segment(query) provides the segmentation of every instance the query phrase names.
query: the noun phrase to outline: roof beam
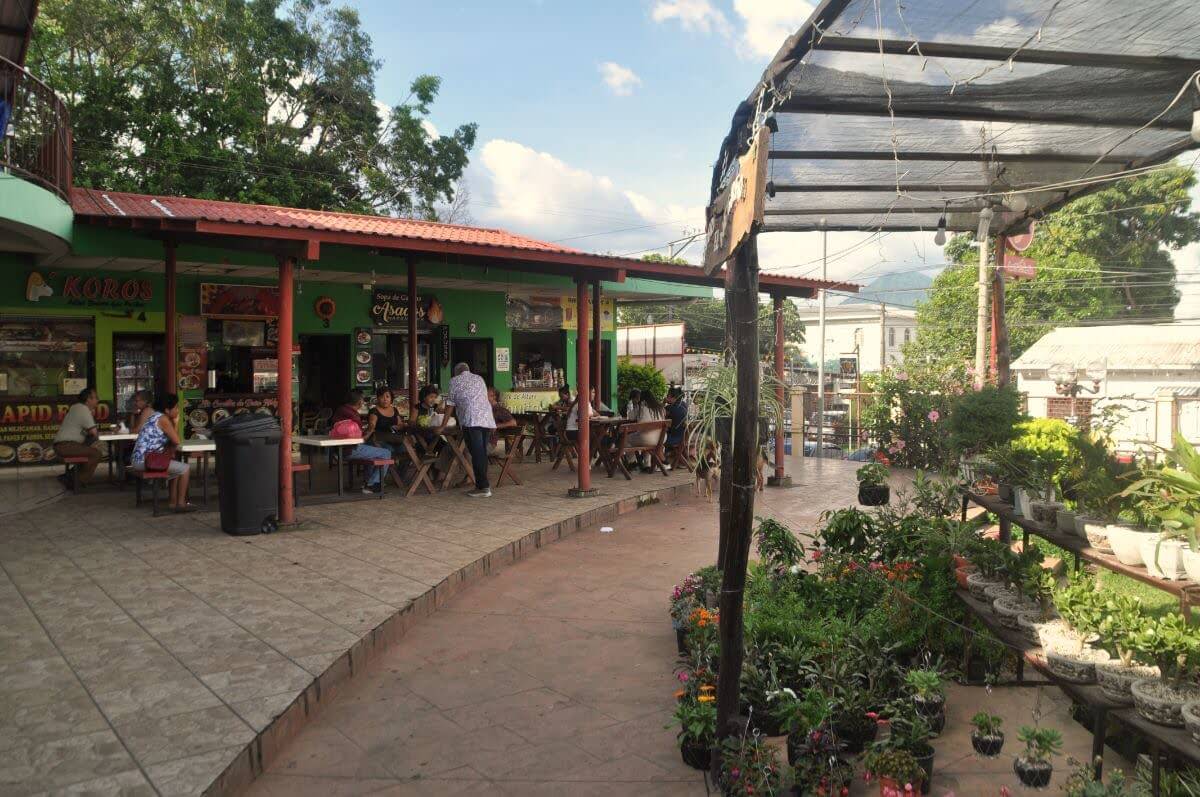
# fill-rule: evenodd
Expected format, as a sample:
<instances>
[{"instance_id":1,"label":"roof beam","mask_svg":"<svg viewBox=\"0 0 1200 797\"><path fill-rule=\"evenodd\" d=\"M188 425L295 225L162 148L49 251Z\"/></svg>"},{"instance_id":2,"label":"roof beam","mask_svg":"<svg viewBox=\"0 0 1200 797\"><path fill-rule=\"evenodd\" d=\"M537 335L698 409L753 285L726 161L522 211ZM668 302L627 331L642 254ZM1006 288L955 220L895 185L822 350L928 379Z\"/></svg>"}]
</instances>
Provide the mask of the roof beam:
<instances>
[{"instance_id":1,"label":"roof beam","mask_svg":"<svg viewBox=\"0 0 1200 797\"><path fill-rule=\"evenodd\" d=\"M897 232L934 232L937 226L922 226L909 223L905 224L895 224L889 223L869 225L839 224L827 224L822 226L818 220L810 223L792 224L767 224L763 227L762 232L809 232L819 231L874 232L878 231ZM966 228L958 228L948 225L947 230L951 232L973 232L976 227Z\"/></svg>"},{"instance_id":2,"label":"roof beam","mask_svg":"<svg viewBox=\"0 0 1200 797\"><path fill-rule=\"evenodd\" d=\"M958 121L1025 124L1055 124L1085 127L1166 129L1186 132L1191 130L1191 118L1161 119L1149 124L1145 118L1108 118L1092 115L1014 110L1000 111L971 105L971 98L964 98L964 105L954 105L947 107L930 107L918 99L896 98L889 108L885 98L875 102L851 101L817 101L804 97L794 98L782 102L777 109L783 113L907 118Z\"/></svg>"},{"instance_id":3,"label":"roof beam","mask_svg":"<svg viewBox=\"0 0 1200 797\"><path fill-rule=\"evenodd\" d=\"M906 183L893 181L888 183L804 184L773 184L773 188L776 193L886 192L896 193L909 192L960 192L974 195L984 193L1003 193L1037 188L1037 184L1024 184L1016 186L1004 186L978 183L969 184Z\"/></svg>"},{"instance_id":4,"label":"roof beam","mask_svg":"<svg viewBox=\"0 0 1200 797\"><path fill-rule=\"evenodd\" d=\"M988 46L950 42L936 42L848 37L826 35L820 38L815 49L819 51L834 51L879 54L881 50L884 54L1006 62L1011 61L1066 66L1099 67L1190 72L1200 68L1200 60L1157 56L1140 56L1089 52L1041 50L1037 49Z\"/></svg>"},{"instance_id":5,"label":"roof beam","mask_svg":"<svg viewBox=\"0 0 1200 797\"><path fill-rule=\"evenodd\" d=\"M883 161L898 160L903 161L976 162L1065 163L1093 163L1126 164L1129 159L1116 156L1106 156L1099 159L1087 154L1046 152L1030 153L951 152L892 150L771 150L769 157L775 160L860 160Z\"/></svg>"},{"instance_id":6,"label":"roof beam","mask_svg":"<svg viewBox=\"0 0 1200 797\"><path fill-rule=\"evenodd\" d=\"M961 204L948 206L942 204L923 206L883 206L856 208L834 208L768 209L763 212L766 217L849 215L896 214L904 214L925 213L932 214L955 213L975 213L982 209L984 203L976 202L972 207Z\"/></svg>"}]
</instances>

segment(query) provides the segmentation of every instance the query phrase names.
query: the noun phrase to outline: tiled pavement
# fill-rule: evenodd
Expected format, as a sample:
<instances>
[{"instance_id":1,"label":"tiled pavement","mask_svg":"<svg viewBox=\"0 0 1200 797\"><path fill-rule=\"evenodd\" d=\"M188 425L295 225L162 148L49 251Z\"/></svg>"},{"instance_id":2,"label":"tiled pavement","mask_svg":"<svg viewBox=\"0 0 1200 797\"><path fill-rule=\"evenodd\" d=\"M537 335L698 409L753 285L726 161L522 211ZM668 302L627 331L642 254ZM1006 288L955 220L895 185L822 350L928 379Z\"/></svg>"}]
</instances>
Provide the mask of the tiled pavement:
<instances>
[{"instance_id":1,"label":"tiled pavement","mask_svg":"<svg viewBox=\"0 0 1200 797\"><path fill-rule=\"evenodd\" d=\"M262 537L229 537L220 532L216 513L151 518L148 508L133 510L131 493L96 490L64 497L48 475L0 480L0 793L196 794L208 787L234 791L274 758L280 746L366 662L465 585L562 536L638 505L638 496L654 490L669 498L678 485L690 490L690 476L682 473L596 480L602 495L584 500L564 497L573 474L530 464L517 468L526 486L506 486L485 502L453 493L300 508L301 527ZM503 682L502 675L474 676L470 689Z\"/></svg>"},{"instance_id":2,"label":"tiled pavement","mask_svg":"<svg viewBox=\"0 0 1200 797\"><path fill-rule=\"evenodd\" d=\"M292 740L248 791L254 797L313 795L588 795L705 795L703 776L682 764L670 723L676 643L665 614L666 595L683 574L712 560L716 546L716 505L689 497L673 505L655 506L617 520L611 535L588 529L463 590L352 681ZM948 728L936 744L934 795L1000 795L1000 786L1018 789L1012 766L1017 726L1028 723L1037 706L1043 725L1063 730L1067 753L1085 760L1091 736L1068 716L1069 704L1055 688L950 688ZM761 493L755 510L787 521L796 531L813 529L822 510L854 503L853 462L810 462L789 464L798 487ZM990 762L974 757L969 740L969 717L983 709L1002 716L1010 737L1004 755ZM855 782L854 795L878 794L877 787ZM1066 767L1060 759L1055 784L1061 784Z\"/></svg>"}]
</instances>

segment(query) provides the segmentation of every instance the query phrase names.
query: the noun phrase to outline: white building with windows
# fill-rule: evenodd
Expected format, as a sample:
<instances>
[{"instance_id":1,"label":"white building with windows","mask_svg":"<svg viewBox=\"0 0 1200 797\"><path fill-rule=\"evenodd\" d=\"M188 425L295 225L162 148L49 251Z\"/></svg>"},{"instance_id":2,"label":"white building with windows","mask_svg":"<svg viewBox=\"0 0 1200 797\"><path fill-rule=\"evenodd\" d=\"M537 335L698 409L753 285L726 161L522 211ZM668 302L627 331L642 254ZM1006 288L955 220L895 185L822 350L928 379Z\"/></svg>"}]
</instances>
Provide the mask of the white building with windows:
<instances>
[{"instance_id":1,"label":"white building with windows","mask_svg":"<svg viewBox=\"0 0 1200 797\"><path fill-rule=\"evenodd\" d=\"M860 373L878 373L885 367L900 367L903 363L902 346L916 338L916 312L913 308L873 302L830 304L826 310L825 339L825 356L828 361L857 354ZM816 307L801 306L799 315L805 326L805 342L802 349L806 358L815 362L818 356L819 334L819 312Z\"/></svg>"},{"instance_id":2,"label":"white building with windows","mask_svg":"<svg viewBox=\"0 0 1200 797\"><path fill-rule=\"evenodd\" d=\"M1119 447L1125 450L1148 450L1154 445L1169 447L1177 430L1193 443L1200 443L1200 327L1188 324L1093 326L1057 328L1040 339L1011 365L1019 391L1025 395L1028 414L1034 417L1072 418L1085 425L1105 407L1119 406L1122 418L1114 433ZM1074 400L1065 389L1075 382L1081 387Z\"/></svg>"}]
</instances>

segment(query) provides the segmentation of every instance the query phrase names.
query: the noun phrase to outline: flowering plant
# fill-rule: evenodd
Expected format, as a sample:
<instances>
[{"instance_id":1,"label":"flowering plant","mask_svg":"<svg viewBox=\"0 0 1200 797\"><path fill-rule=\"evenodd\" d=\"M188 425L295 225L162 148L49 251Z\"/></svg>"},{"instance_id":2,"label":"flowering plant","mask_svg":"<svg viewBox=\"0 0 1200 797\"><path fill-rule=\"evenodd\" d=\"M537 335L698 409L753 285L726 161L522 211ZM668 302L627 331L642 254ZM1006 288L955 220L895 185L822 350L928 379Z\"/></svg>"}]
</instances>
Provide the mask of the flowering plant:
<instances>
[{"instance_id":1,"label":"flowering plant","mask_svg":"<svg viewBox=\"0 0 1200 797\"><path fill-rule=\"evenodd\" d=\"M869 752L864 759L865 778L889 779L894 782L895 786L885 786L881 793L890 797L899 797L919 792L920 786L926 775L914 756L906 750L895 748L888 748ZM894 790L891 794L886 789Z\"/></svg>"},{"instance_id":2,"label":"flowering plant","mask_svg":"<svg viewBox=\"0 0 1200 797\"><path fill-rule=\"evenodd\" d=\"M710 745L715 738L716 722L716 705L714 699L710 696L701 695L694 699L688 698L678 702L671 725L679 725L677 737L680 742L706 745Z\"/></svg>"},{"instance_id":3,"label":"flowering plant","mask_svg":"<svg viewBox=\"0 0 1200 797\"><path fill-rule=\"evenodd\" d=\"M721 766L719 780L726 795L784 795L784 775L788 768L780 762L775 748L767 744L764 738L755 731L747 731L743 735L726 738L721 745Z\"/></svg>"},{"instance_id":4,"label":"flowering plant","mask_svg":"<svg viewBox=\"0 0 1200 797\"><path fill-rule=\"evenodd\" d=\"M670 614L673 626L677 628L684 627L686 618L691 614L693 610L701 605L703 584L700 578L694 573L687 576L682 583L673 587L670 602Z\"/></svg>"}]
</instances>

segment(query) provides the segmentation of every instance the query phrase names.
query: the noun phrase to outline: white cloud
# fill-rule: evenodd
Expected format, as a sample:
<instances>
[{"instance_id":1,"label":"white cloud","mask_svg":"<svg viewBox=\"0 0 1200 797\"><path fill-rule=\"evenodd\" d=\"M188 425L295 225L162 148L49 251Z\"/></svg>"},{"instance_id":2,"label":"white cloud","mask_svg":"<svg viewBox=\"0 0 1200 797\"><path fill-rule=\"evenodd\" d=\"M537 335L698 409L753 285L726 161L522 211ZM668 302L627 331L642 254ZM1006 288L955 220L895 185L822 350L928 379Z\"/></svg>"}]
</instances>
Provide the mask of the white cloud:
<instances>
[{"instance_id":1,"label":"white cloud","mask_svg":"<svg viewBox=\"0 0 1200 797\"><path fill-rule=\"evenodd\" d=\"M724 13L714 7L709 0L656 0L650 15L655 22L677 21L687 30L709 33L715 32L725 34L730 31L730 24Z\"/></svg>"},{"instance_id":2,"label":"white cloud","mask_svg":"<svg viewBox=\"0 0 1200 797\"><path fill-rule=\"evenodd\" d=\"M598 68L604 82L616 96L630 96L633 92L634 88L642 84L641 78L631 69L614 62L609 61L599 64Z\"/></svg>"},{"instance_id":3,"label":"white cloud","mask_svg":"<svg viewBox=\"0 0 1200 797\"><path fill-rule=\"evenodd\" d=\"M731 23L729 15L708 0L657 0L651 10L652 19L660 23L672 21L677 22L686 30L710 34L715 33L736 44L739 55L749 59L759 60L774 56L787 37L796 32L813 11L813 3L802 0L732 0L733 15L739 24Z\"/></svg>"},{"instance_id":4,"label":"white cloud","mask_svg":"<svg viewBox=\"0 0 1200 797\"><path fill-rule=\"evenodd\" d=\"M496 139L486 142L468 169L472 191L471 214L483 224L589 251L623 254L656 247L679 236L688 228L703 228L703 208L685 206L656 199L617 186L611 179L571 165L554 156L513 141Z\"/></svg>"},{"instance_id":5,"label":"white cloud","mask_svg":"<svg viewBox=\"0 0 1200 797\"><path fill-rule=\"evenodd\" d=\"M814 4L801 0L734 0L734 10L743 23L741 43L751 57L773 57L787 38L796 32L812 13Z\"/></svg>"}]
</instances>

